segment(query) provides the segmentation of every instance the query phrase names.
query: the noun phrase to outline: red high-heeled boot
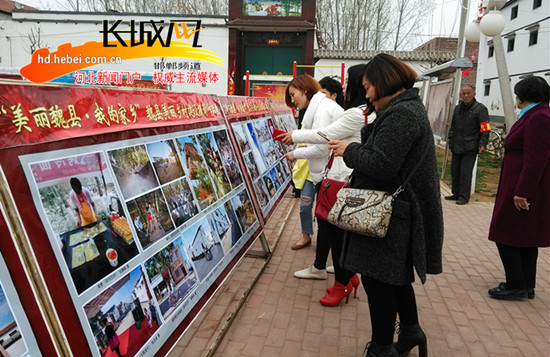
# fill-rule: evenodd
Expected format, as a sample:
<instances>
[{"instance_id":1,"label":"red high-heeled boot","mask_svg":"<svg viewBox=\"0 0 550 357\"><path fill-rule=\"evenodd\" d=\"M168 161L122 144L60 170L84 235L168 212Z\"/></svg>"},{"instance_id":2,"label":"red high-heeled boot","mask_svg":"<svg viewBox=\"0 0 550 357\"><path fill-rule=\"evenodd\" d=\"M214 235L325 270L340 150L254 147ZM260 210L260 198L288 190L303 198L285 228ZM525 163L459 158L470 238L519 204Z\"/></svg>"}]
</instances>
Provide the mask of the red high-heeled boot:
<instances>
[{"instance_id":1,"label":"red high-heeled boot","mask_svg":"<svg viewBox=\"0 0 550 357\"><path fill-rule=\"evenodd\" d=\"M350 283L352 284L354 291L354 298L356 298L357 292L357 290L360 284L360 279L359 279L357 274L356 274L351 278L350 279ZM329 295L332 290L332 288L327 288L326 290Z\"/></svg>"},{"instance_id":2,"label":"red high-heeled boot","mask_svg":"<svg viewBox=\"0 0 550 357\"><path fill-rule=\"evenodd\" d=\"M346 286L336 281L335 281L334 285L329 295L324 297L320 299L320 303L325 306L330 306L334 307L339 305L340 301L346 296L346 303L348 303L349 297L353 288L351 282Z\"/></svg>"}]
</instances>

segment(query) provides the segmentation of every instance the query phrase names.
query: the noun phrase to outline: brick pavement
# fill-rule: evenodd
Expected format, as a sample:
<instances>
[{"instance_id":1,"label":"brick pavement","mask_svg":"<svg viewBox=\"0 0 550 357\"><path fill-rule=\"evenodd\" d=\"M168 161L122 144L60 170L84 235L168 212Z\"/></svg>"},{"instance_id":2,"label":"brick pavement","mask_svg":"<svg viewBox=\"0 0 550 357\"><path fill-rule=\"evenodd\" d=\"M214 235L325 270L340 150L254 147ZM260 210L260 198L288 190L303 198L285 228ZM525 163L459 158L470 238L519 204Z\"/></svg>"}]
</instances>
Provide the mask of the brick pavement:
<instances>
[{"instance_id":1,"label":"brick pavement","mask_svg":"<svg viewBox=\"0 0 550 357\"><path fill-rule=\"evenodd\" d=\"M539 249L536 299L518 302L494 300L488 297L487 290L503 280L503 272L495 245L487 240L488 227L493 207L492 203L474 202L461 207L444 199L445 239L443 251L444 274L429 277L426 284L415 283L420 321L427 335L430 356L550 356L550 249ZM292 210L270 263L262 275L216 351L215 356L360 356L370 336L370 323L365 291L360 288L356 299L350 298L349 304L342 303L336 308L322 307L318 300L325 295L325 288L333 285L333 274L326 280L300 280L293 277L293 272L313 263L315 246L292 252L290 247L300 234L297 200L286 196L264 230L270 243L274 242L287 213ZM180 339L168 356L172 357L205 355L239 298L262 266L262 259L245 257ZM443 186L442 195L450 194ZM416 349L409 356L417 356Z\"/></svg>"}]
</instances>

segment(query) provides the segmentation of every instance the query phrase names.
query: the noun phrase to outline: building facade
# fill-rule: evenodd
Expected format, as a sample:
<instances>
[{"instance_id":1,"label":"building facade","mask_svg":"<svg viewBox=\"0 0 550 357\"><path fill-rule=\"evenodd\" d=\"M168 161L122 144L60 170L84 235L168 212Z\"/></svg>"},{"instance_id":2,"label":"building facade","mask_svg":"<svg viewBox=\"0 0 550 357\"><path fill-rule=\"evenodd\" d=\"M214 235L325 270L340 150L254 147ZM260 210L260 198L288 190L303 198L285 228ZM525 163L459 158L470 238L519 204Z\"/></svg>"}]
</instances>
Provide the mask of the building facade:
<instances>
[{"instance_id":1,"label":"building facade","mask_svg":"<svg viewBox=\"0 0 550 357\"><path fill-rule=\"evenodd\" d=\"M550 84L550 0L512 0L505 3L500 10L505 20L505 27L501 34L512 88L519 81L526 76L539 76L545 78ZM497 67L492 38L481 34L479 52L477 82L477 99L488 107L491 122L504 123L504 116Z\"/></svg>"}]
</instances>

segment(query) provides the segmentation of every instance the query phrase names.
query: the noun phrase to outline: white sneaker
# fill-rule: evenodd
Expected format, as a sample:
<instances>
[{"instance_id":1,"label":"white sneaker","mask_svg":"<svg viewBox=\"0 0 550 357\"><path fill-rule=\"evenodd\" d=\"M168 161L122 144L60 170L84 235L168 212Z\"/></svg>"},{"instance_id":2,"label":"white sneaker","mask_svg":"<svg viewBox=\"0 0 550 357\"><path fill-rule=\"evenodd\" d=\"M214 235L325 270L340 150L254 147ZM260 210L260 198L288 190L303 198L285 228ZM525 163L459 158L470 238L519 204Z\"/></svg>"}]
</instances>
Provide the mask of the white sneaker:
<instances>
[{"instance_id":1,"label":"white sneaker","mask_svg":"<svg viewBox=\"0 0 550 357\"><path fill-rule=\"evenodd\" d=\"M334 266L328 266L326 269L327 273L333 274L335 273L334 268Z\"/></svg>"},{"instance_id":2,"label":"white sneaker","mask_svg":"<svg viewBox=\"0 0 550 357\"><path fill-rule=\"evenodd\" d=\"M314 267L314 265L310 265L309 267L303 270L297 271L293 274L296 278L305 279L316 279L323 280L327 279L328 275L325 269L319 270Z\"/></svg>"}]
</instances>

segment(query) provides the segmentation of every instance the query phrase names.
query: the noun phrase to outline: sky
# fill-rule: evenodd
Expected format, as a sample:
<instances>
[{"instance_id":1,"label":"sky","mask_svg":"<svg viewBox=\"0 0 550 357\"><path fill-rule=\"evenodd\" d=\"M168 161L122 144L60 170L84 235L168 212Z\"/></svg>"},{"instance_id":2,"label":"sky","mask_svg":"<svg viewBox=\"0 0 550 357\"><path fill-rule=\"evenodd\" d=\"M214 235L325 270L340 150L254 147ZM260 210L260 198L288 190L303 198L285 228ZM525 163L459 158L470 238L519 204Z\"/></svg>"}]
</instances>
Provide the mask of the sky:
<instances>
[{"instance_id":1,"label":"sky","mask_svg":"<svg viewBox=\"0 0 550 357\"><path fill-rule=\"evenodd\" d=\"M459 30L461 0L434 0L435 6L434 10L425 23L425 27L422 31L422 37L424 43L430 39L437 36L448 37L453 35L457 37ZM18 0L22 3L43 10L65 10L57 4L67 2L62 0ZM471 22L475 18L479 4L481 0L470 0L470 4L469 15L467 23Z\"/></svg>"}]
</instances>

